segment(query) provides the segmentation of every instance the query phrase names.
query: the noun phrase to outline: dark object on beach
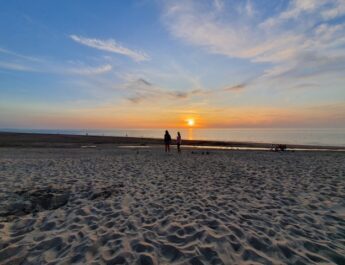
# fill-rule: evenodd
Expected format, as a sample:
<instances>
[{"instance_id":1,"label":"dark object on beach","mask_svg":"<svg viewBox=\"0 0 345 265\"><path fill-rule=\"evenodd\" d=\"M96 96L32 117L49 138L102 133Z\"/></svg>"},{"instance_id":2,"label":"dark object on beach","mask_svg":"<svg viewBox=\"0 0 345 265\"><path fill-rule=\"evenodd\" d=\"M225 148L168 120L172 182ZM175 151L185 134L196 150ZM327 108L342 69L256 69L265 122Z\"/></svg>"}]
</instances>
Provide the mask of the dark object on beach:
<instances>
[{"instance_id":1,"label":"dark object on beach","mask_svg":"<svg viewBox=\"0 0 345 265\"><path fill-rule=\"evenodd\" d=\"M1 207L0 216L4 217L13 215L15 216L19 216L44 210L54 210L59 208L67 204L70 196L69 191L60 190L52 188L48 188L44 189L40 189L32 191L30 190L26 190L15 192L7 196L7 198L2 198L2 203Z\"/></svg>"},{"instance_id":2,"label":"dark object on beach","mask_svg":"<svg viewBox=\"0 0 345 265\"><path fill-rule=\"evenodd\" d=\"M181 148L180 147L182 142L182 138L180 132L179 133L178 131L176 140L177 148L178 153L181 153Z\"/></svg>"},{"instance_id":3,"label":"dark object on beach","mask_svg":"<svg viewBox=\"0 0 345 265\"><path fill-rule=\"evenodd\" d=\"M287 149L287 145L285 144L275 144L277 145L272 145L271 147L271 151L276 151L274 152L281 151L285 151Z\"/></svg>"},{"instance_id":4,"label":"dark object on beach","mask_svg":"<svg viewBox=\"0 0 345 265\"><path fill-rule=\"evenodd\" d=\"M198 151L200 152L196 151L191 151L191 154L199 154L204 155L208 155L211 153L208 151L200 151L202 152Z\"/></svg>"},{"instance_id":5,"label":"dark object on beach","mask_svg":"<svg viewBox=\"0 0 345 265\"><path fill-rule=\"evenodd\" d=\"M30 200L35 204L39 206L45 210L53 210L63 206L68 202L69 196L69 192L66 192L62 190L50 189L46 190L42 189L32 193L29 195Z\"/></svg>"},{"instance_id":6,"label":"dark object on beach","mask_svg":"<svg viewBox=\"0 0 345 265\"><path fill-rule=\"evenodd\" d=\"M165 152L170 152L171 137L168 131L166 129L164 137L165 148Z\"/></svg>"}]
</instances>

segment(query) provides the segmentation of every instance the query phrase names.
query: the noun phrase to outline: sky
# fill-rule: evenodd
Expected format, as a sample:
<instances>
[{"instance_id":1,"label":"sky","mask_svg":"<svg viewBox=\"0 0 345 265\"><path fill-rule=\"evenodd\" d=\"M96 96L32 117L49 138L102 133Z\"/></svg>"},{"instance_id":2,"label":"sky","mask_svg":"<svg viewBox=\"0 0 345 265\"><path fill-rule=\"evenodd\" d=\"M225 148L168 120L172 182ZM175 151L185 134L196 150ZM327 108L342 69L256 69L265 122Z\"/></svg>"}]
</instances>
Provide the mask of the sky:
<instances>
[{"instance_id":1,"label":"sky","mask_svg":"<svg viewBox=\"0 0 345 265\"><path fill-rule=\"evenodd\" d=\"M148 0L125 1L57 0L0 0L0 128L27 128L38 129L182 128L188 126L188 120L194 120L195 128L287 128L307 127L328 128L345 128L345 0L176 0L172 1Z\"/></svg>"}]
</instances>

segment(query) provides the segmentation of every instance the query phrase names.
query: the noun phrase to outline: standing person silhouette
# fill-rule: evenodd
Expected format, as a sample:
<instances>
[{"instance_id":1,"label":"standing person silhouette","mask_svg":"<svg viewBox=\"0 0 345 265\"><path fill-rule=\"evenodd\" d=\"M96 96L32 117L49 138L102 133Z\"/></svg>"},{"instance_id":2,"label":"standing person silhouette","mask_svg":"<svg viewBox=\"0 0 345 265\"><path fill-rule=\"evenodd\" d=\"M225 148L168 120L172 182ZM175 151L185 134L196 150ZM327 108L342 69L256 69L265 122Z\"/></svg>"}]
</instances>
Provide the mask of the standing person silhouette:
<instances>
[{"instance_id":1,"label":"standing person silhouette","mask_svg":"<svg viewBox=\"0 0 345 265\"><path fill-rule=\"evenodd\" d=\"M180 146L182 142L182 140L180 132L177 132L177 136L176 140L177 148L178 153L181 153L181 149Z\"/></svg>"},{"instance_id":2,"label":"standing person silhouette","mask_svg":"<svg viewBox=\"0 0 345 265\"><path fill-rule=\"evenodd\" d=\"M168 131L166 129L164 137L165 148L165 152L170 152L170 149L171 137Z\"/></svg>"}]
</instances>

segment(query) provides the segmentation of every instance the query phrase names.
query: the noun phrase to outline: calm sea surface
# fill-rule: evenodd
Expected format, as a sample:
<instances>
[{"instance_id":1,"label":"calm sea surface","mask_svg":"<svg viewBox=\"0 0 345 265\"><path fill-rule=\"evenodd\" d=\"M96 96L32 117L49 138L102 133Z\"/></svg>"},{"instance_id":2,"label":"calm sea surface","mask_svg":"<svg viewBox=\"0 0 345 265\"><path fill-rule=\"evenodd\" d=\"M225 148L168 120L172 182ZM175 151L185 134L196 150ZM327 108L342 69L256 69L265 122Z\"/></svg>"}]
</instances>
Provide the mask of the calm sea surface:
<instances>
[{"instance_id":1,"label":"calm sea surface","mask_svg":"<svg viewBox=\"0 0 345 265\"><path fill-rule=\"evenodd\" d=\"M309 145L324 145L345 146L345 128L329 129L270 129L266 128L260 129L242 129L168 129L171 135L174 139L178 130L180 131L183 139L204 140L237 141L268 143L304 144ZM86 135L84 134L93 135L118 136L139 137L162 138L164 134L165 129L122 129L88 130L41 130L19 129L0 129L0 131L25 132L42 133L56 133L65 134Z\"/></svg>"}]
</instances>

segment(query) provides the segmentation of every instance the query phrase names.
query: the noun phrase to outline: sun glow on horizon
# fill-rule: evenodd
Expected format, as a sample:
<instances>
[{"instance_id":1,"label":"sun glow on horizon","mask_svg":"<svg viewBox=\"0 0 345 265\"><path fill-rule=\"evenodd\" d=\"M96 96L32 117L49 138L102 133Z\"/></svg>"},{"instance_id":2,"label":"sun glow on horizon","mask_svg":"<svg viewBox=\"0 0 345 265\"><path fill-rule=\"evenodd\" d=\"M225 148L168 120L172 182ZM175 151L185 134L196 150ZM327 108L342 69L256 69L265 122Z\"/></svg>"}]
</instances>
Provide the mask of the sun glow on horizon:
<instances>
[{"instance_id":1,"label":"sun glow on horizon","mask_svg":"<svg viewBox=\"0 0 345 265\"><path fill-rule=\"evenodd\" d=\"M188 119L187 121L187 125L190 127L194 126L195 124L195 120L193 119Z\"/></svg>"}]
</instances>

